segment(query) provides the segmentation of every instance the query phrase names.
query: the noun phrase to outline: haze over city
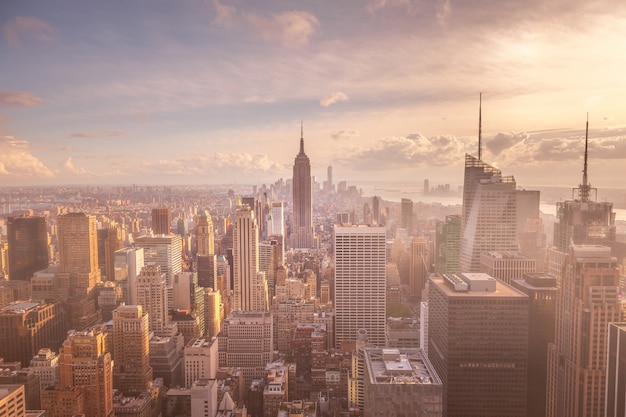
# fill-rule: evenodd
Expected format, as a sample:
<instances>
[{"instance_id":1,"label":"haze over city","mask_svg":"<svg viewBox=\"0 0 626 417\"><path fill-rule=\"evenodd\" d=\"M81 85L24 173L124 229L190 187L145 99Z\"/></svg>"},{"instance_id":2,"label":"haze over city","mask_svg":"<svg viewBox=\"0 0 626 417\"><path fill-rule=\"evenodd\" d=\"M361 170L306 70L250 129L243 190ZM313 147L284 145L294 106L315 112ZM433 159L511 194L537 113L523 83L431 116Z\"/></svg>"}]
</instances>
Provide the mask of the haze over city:
<instances>
[{"instance_id":1,"label":"haze over city","mask_svg":"<svg viewBox=\"0 0 626 417\"><path fill-rule=\"evenodd\" d=\"M580 177L586 113L590 124L590 180L598 188L622 186L616 173L626 158L626 119L623 78L626 5L619 1L567 2L477 2L393 0L328 2L160 1L107 2L56 0L38 3L8 0L0 8L0 54L4 56L0 100L0 181L3 185L256 183L289 177L302 119L314 176L323 177L326 166L332 162L337 178L388 181L429 178L435 182L461 185L464 152L476 153L479 93L483 92L483 159L516 176L518 185L577 185L571 181Z\"/></svg>"}]
</instances>

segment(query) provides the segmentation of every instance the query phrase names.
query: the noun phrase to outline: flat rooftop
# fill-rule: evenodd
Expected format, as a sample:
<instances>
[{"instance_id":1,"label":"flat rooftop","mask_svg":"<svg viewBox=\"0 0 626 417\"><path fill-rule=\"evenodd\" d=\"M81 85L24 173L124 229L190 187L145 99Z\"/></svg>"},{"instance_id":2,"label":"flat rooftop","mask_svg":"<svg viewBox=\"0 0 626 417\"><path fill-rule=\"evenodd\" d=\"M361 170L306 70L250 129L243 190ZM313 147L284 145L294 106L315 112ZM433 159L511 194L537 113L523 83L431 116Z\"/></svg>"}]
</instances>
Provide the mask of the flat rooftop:
<instances>
[{"instance_id":1,"label":"flat rooftop","mask_svg":"<svg viewBox=\"0 0 626 417\"><path fill-rule=\"evenodd\" d=\"M367 348L365 351L365 358L371 383L376 384L418 384L422 385L431 384L441 384L440 380L424 353L419 349L387 348L383 349L373 348Z\"/></svg>"},{"instance_id":2,"label":"flat rooftop","mask_svg":"<svg viewBox=\"0 0 626 417\"><path fill-rule=\"evenodd\" d=\"M498 280L495 280L495 291L456 291L448 286L444 281L444 278L440 277L431 278L432 283L442 290L448 297L466 297L487 298L510 297L526 297L526 295ZM481 274L486 276L492 278L487 274Z\"/></svg>"}]
</instances>

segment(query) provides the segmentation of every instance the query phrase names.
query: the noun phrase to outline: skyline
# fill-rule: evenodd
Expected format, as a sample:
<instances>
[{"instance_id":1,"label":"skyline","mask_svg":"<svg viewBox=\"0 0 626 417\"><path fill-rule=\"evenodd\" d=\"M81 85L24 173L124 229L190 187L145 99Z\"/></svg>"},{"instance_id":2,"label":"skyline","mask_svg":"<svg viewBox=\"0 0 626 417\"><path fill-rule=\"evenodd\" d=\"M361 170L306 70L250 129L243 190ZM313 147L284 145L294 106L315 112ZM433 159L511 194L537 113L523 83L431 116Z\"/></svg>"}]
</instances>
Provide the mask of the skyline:
<instances>
[{"instance_id":1,"label":"skyline","mask_svg":"<svg viewBox=\"0 0 626 417\"><path fill-rule=\"evenodd\" d=\"M331 5L310 1L301 2L273 1L257 5L241 1L166 1L106 2L57 0L36 5L8 0L0 10L0 52L5 58L0 94L0 180L4 186L79 184L259 184L290 177L293 156L298 150L300 120L304 120L304 137L314 176L322 180L330 163L337 179L393 182L429 178L432 183L462 184L464 153L478 154L478 95L482 92L483 160L515 178L520 186L537 185L575 187L580 181L583 162L585 119L589 112L589 180L595 188L621 187L618 173L626 157L626 106L619 101L626 91L621 74L626 58L621 52L626 30L626 5L619 1L526 3L482 1L468 5L446 0L434 2L402 0L349 1Z\"/></svg>"}]
</instances>

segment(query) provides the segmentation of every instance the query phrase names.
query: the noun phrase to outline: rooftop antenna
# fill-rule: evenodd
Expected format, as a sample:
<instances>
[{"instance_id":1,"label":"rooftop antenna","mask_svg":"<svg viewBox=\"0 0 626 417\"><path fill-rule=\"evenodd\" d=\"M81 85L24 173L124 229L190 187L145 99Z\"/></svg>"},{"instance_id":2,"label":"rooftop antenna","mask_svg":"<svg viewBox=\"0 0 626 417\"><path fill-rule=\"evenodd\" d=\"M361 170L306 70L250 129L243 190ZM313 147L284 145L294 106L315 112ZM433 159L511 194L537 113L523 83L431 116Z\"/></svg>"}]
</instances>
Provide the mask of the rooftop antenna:
<instances>
[{"instance_id":1,"label":"rooftop antenna","mask_svg":"<svg viewBox=\"0 0 626 417\"><path fill-rule=\"evenodd\" d=\"M481 156L482 150L482 93L480 93L479 98L479 121L478 142L478 160L482 160Z\"/></svg>"},{"instance_id":2,"label":"rooftop antenna","mask_svg":"<svg viewBox=\"0 0 626 417\"><path fill-rule=\"evenodd\" d=\"M303 122L301 119L301 131L300 146L300 150L299 155L305 155L304 148L303 131Z\"/></svg>"},{"instance_id":3,"label":"rooftop antenna","mask_svg":"<svg viewBox=\"0 0 626 417\"><path fill-rule=\"evenodd\" d=\"M584 163L583 174L583 180L582 184L580 188L580 197L582 202L588 202L590 197L590 186L588 183L588 124L589 126L588 117L588 112L587 114L586 126L585 141Z\"/></svg>"}]
</instances>

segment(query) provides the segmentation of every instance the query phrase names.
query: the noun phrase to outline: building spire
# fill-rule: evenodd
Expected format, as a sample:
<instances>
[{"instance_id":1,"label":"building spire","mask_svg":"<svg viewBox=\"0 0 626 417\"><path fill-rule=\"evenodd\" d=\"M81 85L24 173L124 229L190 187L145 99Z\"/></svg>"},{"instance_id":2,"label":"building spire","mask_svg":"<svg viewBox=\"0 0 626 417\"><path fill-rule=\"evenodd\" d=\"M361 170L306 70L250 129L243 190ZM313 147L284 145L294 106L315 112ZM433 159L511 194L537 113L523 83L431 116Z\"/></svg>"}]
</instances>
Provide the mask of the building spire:
<instances>
[{"instance_id":1,"label":"building spire","mask_svg":"<svg viewBox=\"0 0 626 417\"><path fill-rule=\"evenodd\" d=\"M300 150L298 156L306 156L305 151L304 153L304 148L303 129L303 123L301 119L301 131L300 146Z\"/></svg>"},{"instance_id":2,"label":"building spire","mask_svg":"<svg viewBox=\"0 0 626 417\"><path fill-rule=\"evenodd\" d=\"M585 141L584 163L583 172L583 176L582 183L579 188L579 195L582 202L588 202L590 198L590 193L591 187L588 182L588 124L589 126L588 117L588 112L587 114Z\"/></svg>"},{"instance_id":3,"label":"building spire","mask_svg":"<svg viewBox=\"0 0 626 417\"><path fill-rule=\"evenodd\" d=\"M479 121L478 142L478 160L482 160L481 154L482 152L482 91L479 95Z\"/></svg>"}]
</instances>

